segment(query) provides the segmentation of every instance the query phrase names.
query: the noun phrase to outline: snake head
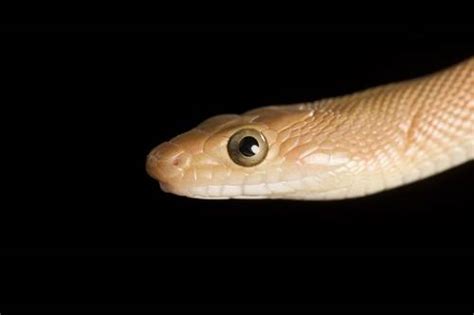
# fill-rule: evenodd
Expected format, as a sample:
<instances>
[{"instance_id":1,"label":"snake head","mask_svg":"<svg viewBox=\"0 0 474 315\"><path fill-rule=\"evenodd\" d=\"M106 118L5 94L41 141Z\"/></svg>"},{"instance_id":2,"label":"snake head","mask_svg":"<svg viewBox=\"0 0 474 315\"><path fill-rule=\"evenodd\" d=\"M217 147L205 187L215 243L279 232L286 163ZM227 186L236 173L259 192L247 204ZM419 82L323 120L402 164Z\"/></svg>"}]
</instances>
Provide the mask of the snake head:
<instances>
[{"instance_id":1,"label":"snake head","mask_svg":"<svg viewBox=\"0 0 474 315\"><path fill-rule=\"evenodd\" d=\"M206 120L195 128L159 145L150 152L147 159L146 168L149 175L159 181L162 190L179 195L198 198L222 199L243 197L244 193L243 189L244 183L257 182L256 176L260 178L278 157L270 148L275 141L275 132L271 131L264 123L252 121L252 117L228 114L216 116ZM240 139L232 136L240 132Z\"/></svg>"},{"instance_id":2,"label":"snake head","mask_svg":"<svg viewBox=\"0 0 474 315\"><path fill-rule=\"evenodd\" d=\"M303 158L308 148L314 148L314 135L309 128L314 119L312 109L304 104L297 106L270 106L256 109L240 115L219 115L206 120L193 129L157 146L148 155L146 166L147 172L160 183L162 190L175 194L194 198L209 199L226 199L230 198L245 199L279 198L296 199L304 198L308 185L316 187L315 178L307 178L308 174L319 174L318 180L335 167L326 165L312 165L304 162Z\"/></svg>"}]
</instances>

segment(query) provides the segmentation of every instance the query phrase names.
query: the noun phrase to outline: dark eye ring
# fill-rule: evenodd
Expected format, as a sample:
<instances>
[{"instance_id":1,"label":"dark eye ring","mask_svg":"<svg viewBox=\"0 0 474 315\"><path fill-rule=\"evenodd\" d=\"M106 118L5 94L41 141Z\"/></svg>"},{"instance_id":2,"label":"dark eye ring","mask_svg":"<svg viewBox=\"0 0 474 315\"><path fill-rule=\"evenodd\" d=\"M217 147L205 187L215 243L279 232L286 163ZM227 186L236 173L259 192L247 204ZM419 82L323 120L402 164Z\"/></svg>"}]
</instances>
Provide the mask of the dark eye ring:
<instances>
[{"instance_id":1,"label":"dark eye ring","mask_svg":"<svg viewBox=\"0 0 474 315\"><path fill-rule=\"evenodd\" d=\"M246 129L242 129L238 131L230 137L227 147L230 158L237 164L246 167L254 166L262 162L265 158L268 152L268 144L264 134L257 130L248 128Z\"/></svg>"}]
</instances>

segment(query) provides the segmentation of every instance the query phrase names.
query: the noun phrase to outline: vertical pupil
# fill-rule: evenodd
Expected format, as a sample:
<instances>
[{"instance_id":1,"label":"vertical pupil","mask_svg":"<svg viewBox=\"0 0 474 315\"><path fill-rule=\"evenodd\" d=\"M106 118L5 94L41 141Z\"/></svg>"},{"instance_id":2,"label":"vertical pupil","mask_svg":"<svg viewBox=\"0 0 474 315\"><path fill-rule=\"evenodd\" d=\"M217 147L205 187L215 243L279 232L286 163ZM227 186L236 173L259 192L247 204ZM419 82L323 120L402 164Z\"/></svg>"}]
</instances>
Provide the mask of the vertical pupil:
<instances>
[{"instance_id":1,"label":"vertical pupil","mask_svg":"<svg viewBox=\"0 0 474 315\"><path fill-rule=\"evenodd\" d=\"M258 142L255 138L248 136L242 139L239 144L239 151L245 156L249 157L253 156L259 152L259 144Z\"/></svg>"}]
</instances>

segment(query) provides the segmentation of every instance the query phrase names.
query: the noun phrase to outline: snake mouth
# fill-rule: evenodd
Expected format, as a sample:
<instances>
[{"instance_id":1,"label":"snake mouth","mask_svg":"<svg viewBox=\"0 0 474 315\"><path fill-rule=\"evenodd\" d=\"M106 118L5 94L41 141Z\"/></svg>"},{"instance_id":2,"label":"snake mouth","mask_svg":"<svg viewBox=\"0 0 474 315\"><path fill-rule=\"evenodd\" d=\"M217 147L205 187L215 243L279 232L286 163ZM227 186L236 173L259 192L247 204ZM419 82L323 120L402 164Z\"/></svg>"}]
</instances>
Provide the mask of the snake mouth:
<instances>
[{"instance_id":1,"label":"snake mouth","mask_svg":"<svg viewBox=\"0 0 474 315\"><path fill-rule=\"evenodd\" d=\"M184 194L175 188L170 184L166 182L160 181L159 180L159 185L161 190L165 193L166 193L183 196Z\"/></svg>"},{"instance_id":2,"label":"snake mouth","mask_svg":"<svg viewBox=\"0 0 474 315\"><path fill-rule=\"evenodd\" d=\"M177 188L180 185L174 185L168 182L164 181L159 181L160 188L163 192L180 196L188 196L188 192L184 189L185 190Z\"/></svg>"}]
</instances>

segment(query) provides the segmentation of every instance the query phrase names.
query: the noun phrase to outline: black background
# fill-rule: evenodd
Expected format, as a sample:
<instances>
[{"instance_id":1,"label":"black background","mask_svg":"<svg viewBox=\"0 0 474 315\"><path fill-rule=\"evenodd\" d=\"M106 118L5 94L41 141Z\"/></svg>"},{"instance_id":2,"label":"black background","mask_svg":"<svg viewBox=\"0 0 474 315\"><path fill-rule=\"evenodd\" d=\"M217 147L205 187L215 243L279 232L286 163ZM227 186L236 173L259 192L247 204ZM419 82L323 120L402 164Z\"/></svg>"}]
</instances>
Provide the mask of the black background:
<instances>
[{"instance_id":1,"label":"black background","mask_svg":"<svg viewBox=\"0 0 474 315\"><path fill-rule=\"evenodd\" d=\"M440 294L438 288L459 288L458 282L466 280L463 256L472 255L472 235L474 166L471 162L421 182L365 198L332 202L262 201L210 201L182 198L161 192L157 183L146 175L144 168L145 155L157 144L191 128L211 115L242 112L259 106L311 101L430 73L474 55L474 43L469 27L417 26L385 27L381 26L235 25L186 25L82 26L74 25L32 27L32 30L74 31L49 34L8 34L12 44L5 46L3 61L6 68L3 87L4 155L5 204L0 212L2 258L11 283L6 295L8 303L159 303L340 303L341 293L351 297L346 302L422 303L435 297L437 303L462 302L462 294ZM112 33L76 33L82 30L120 30Z\"/></svg>"}]
</instances>

